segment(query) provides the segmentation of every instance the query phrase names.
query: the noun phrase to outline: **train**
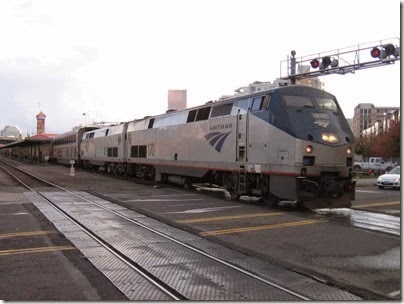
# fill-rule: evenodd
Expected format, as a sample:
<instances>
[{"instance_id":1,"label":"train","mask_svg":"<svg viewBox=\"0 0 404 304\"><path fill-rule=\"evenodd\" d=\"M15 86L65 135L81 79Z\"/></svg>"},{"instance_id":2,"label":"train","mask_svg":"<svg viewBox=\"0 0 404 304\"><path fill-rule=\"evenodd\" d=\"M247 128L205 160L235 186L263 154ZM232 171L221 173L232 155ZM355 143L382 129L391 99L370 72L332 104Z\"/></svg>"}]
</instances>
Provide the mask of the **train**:
<instances>
[{"instance_id":1,"label":"train","mask_svg":"<svg viewBox=\"0 0 404 304\"><path fill-rule=\"evenodd\" d=\"M77 164L85 168L101 169L114 174L135 176L149 180L187 185L196 182L208 183L226 189L233 200L245 195L259 197L265 204L276 205L283 201L294 201L300 206L312 209L321 208L349 208L355 197L355 183L353 173L354 136L335 96L323 90L301 85L287 85L248 94L236 95L219 101L209 102L203 105L99 128L77 130L74 146L78 152L69 152L58 143L60 136L53 139L53 158L60 164L74 158Z\"/></svg>"}]
</instances>

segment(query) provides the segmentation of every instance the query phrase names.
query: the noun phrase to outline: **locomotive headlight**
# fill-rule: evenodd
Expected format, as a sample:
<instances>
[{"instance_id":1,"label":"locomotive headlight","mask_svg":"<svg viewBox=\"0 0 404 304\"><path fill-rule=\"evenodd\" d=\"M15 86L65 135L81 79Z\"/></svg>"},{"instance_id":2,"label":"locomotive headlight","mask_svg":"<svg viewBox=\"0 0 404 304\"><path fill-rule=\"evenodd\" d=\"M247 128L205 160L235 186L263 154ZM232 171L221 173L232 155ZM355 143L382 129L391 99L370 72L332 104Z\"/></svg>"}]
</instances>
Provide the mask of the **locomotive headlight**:
<instances>
[{"instance_id":1,"label":"locomotive headlight","mask_svg":"<svg viewBox=\"0 0 404 304\"><path fill-rule=\"evenodd\" d=\"M309 145L305 148L306 153L312 153L313 151L313 147Z\"/></svg>"},{"instance_id":2,"label":"locomotive headlight","mask_svg":"<svg viewBox=\"0 0 404 304\"><path fill-rule=\"evenodd\" d=\"M322 140L329 143L338 143L339 141L339 140L336 134L334 133L327 132L323 132L322 134L321 132Z\"/></svg>"}]
</instances>

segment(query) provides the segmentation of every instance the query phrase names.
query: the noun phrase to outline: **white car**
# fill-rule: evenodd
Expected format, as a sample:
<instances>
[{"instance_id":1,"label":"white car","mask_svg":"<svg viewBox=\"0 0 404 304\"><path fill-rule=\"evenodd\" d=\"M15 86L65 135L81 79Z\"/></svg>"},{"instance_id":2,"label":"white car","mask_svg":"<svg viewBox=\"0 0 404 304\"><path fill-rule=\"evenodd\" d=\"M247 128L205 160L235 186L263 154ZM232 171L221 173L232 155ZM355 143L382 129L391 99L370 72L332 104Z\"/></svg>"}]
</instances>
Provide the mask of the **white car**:
<instances>
[{"instance_id":1,"label":"white car","mask_svg":"<svg viewBox=\"0 0 404 304\"><path fill-rule=\"evenodd\" d=\"M391 187L395 188L400 189L400 166L396 166L390 171L389 172L378 177L377 181L377 185L380 189L384 189L384 187Z\"/></svg>"}]
</instances>

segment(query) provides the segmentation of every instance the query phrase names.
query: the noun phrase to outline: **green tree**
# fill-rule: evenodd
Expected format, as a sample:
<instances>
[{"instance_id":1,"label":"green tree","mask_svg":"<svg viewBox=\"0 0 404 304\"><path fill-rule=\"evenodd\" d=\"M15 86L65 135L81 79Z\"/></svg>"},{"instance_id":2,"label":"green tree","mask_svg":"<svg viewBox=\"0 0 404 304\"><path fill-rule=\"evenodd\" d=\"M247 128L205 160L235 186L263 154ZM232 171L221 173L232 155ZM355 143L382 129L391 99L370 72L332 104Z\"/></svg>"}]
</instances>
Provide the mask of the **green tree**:
<instances>
[{"instance_id":1,"label":"green tree","mask_svg":"<svg viewBox=\"0 0 404 304\"><path fill-rule=\"evenodd\" d=\"M366 137L355 138L355 153L359 155L363 155L365 157L369 157L370 155L370 140Z\"/></svg>"}]
</instances>

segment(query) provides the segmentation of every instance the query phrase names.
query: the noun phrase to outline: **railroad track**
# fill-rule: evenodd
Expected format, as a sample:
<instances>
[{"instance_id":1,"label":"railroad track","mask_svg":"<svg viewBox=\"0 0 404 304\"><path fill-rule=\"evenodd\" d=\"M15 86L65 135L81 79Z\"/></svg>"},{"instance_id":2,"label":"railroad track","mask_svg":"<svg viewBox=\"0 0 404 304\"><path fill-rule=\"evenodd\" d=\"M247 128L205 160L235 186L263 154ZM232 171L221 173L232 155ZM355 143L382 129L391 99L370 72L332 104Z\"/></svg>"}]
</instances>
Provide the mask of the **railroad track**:
<instances>
[{"instance_id":1,"label":"railroad track","mask_svg":"<svg viewBox=\"0 0 404 304\"><path fill-rule=\"evenodd\" d=\"M23 186L30 190L29 197L46 216L54 219L54 223L93 264L98 268L131 300L267 300L286 300L290 301L311 299L310 292L294 291L268 278L271 274L263 276L227 261L202 249L190 244L189 239L196 244L202 244L202 248L209 246L208 241L170 227L163 227L155 221L120 206L82 192L71 191L19 169L7 163L12 169L1 168L18 180ZM37 191L33 188L47 186L47 191ZM49 191L51 187L57 191Z\"/></svg>"}]
</instances>

